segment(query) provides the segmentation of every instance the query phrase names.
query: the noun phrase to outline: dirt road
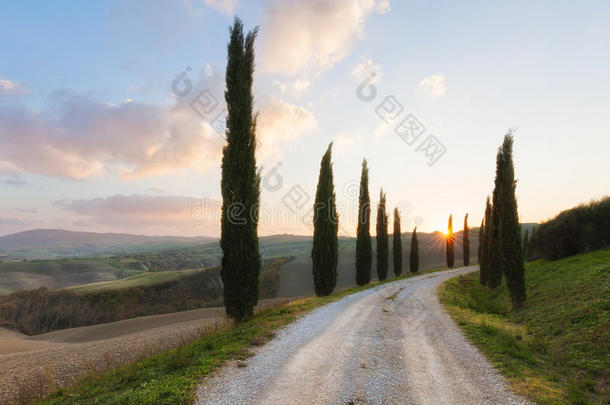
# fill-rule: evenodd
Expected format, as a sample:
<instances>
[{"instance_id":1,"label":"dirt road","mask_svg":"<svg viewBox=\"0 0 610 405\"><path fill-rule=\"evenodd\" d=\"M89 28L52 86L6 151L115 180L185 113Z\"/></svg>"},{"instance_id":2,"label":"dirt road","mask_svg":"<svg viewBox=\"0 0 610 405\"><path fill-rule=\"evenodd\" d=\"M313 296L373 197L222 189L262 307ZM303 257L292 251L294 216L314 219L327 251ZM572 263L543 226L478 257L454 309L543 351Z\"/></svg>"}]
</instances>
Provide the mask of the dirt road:
<instances>
[{"instance_id":1,"label":"dirt road","mask_svg":"<svg viewBox=\"0 0 610 405\"><path fill-rule=\"evenodd\" d=\"M247 367L229 366L203 382L197 392L199 404L433 404L519 404L527 402L509 392L502 377L464 337L441 307L436 296L436 289L445 279L477 269L471 267L436 273L432 273L384 285L349 296L315 311L288 327L247 361Z\"/></svg>"}]
</instances>

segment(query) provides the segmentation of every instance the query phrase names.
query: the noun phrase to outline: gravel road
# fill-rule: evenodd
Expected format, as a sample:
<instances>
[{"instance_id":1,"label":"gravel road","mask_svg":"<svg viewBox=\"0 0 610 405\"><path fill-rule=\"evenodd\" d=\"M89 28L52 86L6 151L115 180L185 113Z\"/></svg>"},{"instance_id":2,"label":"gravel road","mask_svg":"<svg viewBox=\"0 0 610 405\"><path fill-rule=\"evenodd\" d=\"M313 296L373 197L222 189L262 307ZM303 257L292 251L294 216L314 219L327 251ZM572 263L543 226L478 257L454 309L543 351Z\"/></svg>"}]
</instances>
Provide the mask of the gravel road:
<instances>
[{"instance_id":1,"label":"gravel road","mask_svg":"<svg viewBox=\"0 0 610 405\"><path fill-rule=\"evenodd\" d=\"M478 269L473 267L428 274L387 284L352 295L316 310L286 328L272 341L258 350L255 356L248 359L246 368L231 364L202 383L197 392L197 404L453 404L527 404L525 400L511 393L500 375L463 336L457 327L442 309L436 295L437 288L445 279Z\"/></svg>"}]
</instances>

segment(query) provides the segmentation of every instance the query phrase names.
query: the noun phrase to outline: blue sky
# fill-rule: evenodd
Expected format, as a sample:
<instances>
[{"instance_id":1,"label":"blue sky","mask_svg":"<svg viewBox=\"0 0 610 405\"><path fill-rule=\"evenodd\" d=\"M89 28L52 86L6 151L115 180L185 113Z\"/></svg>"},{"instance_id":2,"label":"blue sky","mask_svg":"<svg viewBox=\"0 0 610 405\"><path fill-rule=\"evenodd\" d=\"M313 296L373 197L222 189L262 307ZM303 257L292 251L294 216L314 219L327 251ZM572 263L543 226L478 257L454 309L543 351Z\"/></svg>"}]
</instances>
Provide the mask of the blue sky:
<instances>
[{"instance_id":1,"label":"blue sky","mask_svg":"<svg viewBox=\"0 0 610 405\"><path fill-rule=\"evenodd\" d=\"M259 111L259 162L263 167L261 234L310 232L307 223L321 156L329 143L334 140L335 181L344 233L353 234L356 211L353 193L363 156L370 162L371 195L376 199L381 186L388 194L388 207L400 207L406 230L417 224L424 231L443 230L450 212L458 225L467 211L472 227L480 223L485 197L492 190L496 149L508 128L515 128L515 160L520 221L538 223L576 204L604 196L610 188L609 163L610 49L610 6L605 2L476 2L357 0L277 0L261 1L213 0L147 1L129 0L120 2L13 2L0 5L0 44L4 54L0 62L0 208L0 235L35 227L156 234L217 235L221 138L213 129L213 117L221 112L227 33L233 14L239 14L247 27L260 26L255 83L256 107ZM393 130L411 113L426 129L411 146L404 142ZM402 113L387 125L376 112L389 95L402 106ZM190 105L204 89L219 103L209 114L198 115ZM433 134L446 151L433 165L419 148ZM375 71L376 99L366 102L357 97L357 86ZM193 89L182 97L172 90L172 83L186 69ZM184 80L175 81L183 90Z\"/></svg>"}]
</instances>

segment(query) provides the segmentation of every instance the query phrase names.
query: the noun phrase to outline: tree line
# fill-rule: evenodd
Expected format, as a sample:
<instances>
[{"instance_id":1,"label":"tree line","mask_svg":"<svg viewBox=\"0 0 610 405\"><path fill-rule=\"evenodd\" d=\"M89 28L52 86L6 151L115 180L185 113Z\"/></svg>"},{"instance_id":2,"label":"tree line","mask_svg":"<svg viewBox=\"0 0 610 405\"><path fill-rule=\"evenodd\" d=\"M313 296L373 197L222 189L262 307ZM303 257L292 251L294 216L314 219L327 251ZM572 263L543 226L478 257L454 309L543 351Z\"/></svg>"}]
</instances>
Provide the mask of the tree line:
<instances>
[{"instance_id":1,"label":"tree line","mask_svg":"<svg viewBox=\"0 0 610 405\"><path fill-rule=\"evenodd\" d=\"M312 253L313 275L316 294L321 296L331 294L336 285L337 275L338 241L338 216L336 212L336 206L331 157L332 147L332 142L322 158L314 207L314 216L313 220L314 230ZM357 285L362 286L371 282L373 251L370 231L371 221L371 206L369 188L369 168L366 159L363 159L360 180L355 260L356 272L355 280ZM381 189L377 206L376 236L377 278L382 281L387 279L389 267L389 236L388 232L389 218L386 205L387 198L386 193ZM396 278L402 274L402 248L400 211L394 207L393 214L392 255L393 259L393 271ZM409 268L412 273L417 273L419 269L419 256L417 236L417 227L413 231L409 261Z\"/></svg>"},{"instance_id":2,"label":"tree line","mask_svg":"<svg viewBox=\"0 0 610 405\"><path fill-rule=\"evenodd\" d=\"M580 253L591 251L610 246L610 197L604 197L562 212L552 219L541 224L535 228L535 232L524 241L525 257L529 260L539 259L554 260Z\"/></svg>"}]
</instances>

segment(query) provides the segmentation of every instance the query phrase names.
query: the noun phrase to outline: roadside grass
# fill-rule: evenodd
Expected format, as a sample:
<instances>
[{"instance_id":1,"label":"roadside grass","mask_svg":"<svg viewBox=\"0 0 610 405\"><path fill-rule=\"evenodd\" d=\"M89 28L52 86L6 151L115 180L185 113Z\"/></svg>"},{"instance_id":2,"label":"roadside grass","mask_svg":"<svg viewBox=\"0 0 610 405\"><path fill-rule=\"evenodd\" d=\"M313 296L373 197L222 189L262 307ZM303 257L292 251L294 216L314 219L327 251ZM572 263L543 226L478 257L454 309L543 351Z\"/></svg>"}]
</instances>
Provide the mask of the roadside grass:
<instances>
[{"instance_id":1,"label":"roadside grass","mask_svg":"<svg viewBox=\"0 0 610 405\"><path fill-rule=\"evenodd\" d=\"M610 249L578 255L552 262L538 261L527 263L525 274L528 297L524 308L512 311L505 284L492 291L480 285L478 272L450 279L439 288L439 296L446 309L469 338L507 378L515 391L540 404L610 404Z\"/></svg>"},{"instance_id":2,"label":"roadside grass","mask_svg":"<svg viewBox=\"0 0 610 405\"><path fill-rule=\"evenodd\" d=\"M247 366L247 358L253 354L250 349L264 344L275 336L277 331L311 310L340 299L345 296L390 282L439 270L431 269L415 274L409 273L400 277L382 282L374 282L362 287L354 287L338 291L326 297L311 297L299 299L257 312L253 318L241 324L225 325L182 346L165 352L148 356L137 362L131 363L110 371L90 374L74 385L59 389L49 397L37 403L45 404L188 404L194 400L195 390L202 378L219 368L231 360L237 360L237 367Z\"/></svg>"}]
</instances>

